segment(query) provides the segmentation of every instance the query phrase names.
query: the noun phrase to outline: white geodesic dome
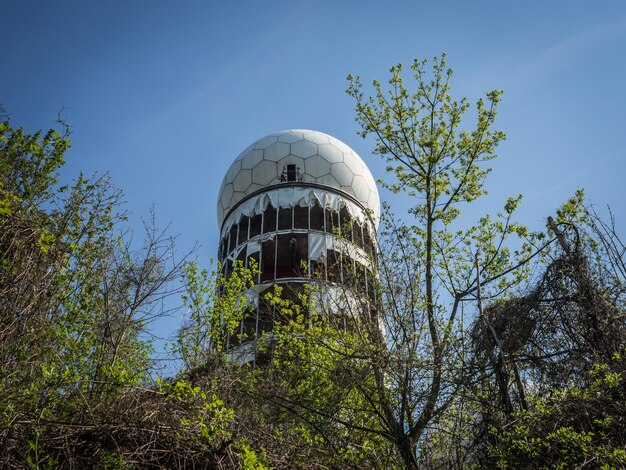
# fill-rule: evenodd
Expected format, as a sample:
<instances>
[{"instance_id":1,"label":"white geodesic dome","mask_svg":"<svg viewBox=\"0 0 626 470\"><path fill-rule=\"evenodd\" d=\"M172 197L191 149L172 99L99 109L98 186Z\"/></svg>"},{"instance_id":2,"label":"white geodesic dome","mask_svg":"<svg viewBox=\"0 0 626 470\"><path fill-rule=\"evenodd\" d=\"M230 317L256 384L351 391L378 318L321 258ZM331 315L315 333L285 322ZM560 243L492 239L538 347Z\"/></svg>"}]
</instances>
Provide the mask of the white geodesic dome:
<instances>
[{"instance_id":1,"label":"white geodesic dome","mask_svg":"<svg viewBox=\"0 0 626 470\"><path fill-rule=\"evenodd\" d=\"M356 152L340 140L318 131L297 129L278 132L259 139L243 151L231 165L224 178L219 193L217 208L218 225L221 227L225 217L238 203L254 192L282 184L281 177L287 165L295 165L298 172L298 181L324 186L353 197L366 209L371 210L374 219L378 220L380 213L380 200L375 180L366 165Z\"/></svg>"}]
</instances>

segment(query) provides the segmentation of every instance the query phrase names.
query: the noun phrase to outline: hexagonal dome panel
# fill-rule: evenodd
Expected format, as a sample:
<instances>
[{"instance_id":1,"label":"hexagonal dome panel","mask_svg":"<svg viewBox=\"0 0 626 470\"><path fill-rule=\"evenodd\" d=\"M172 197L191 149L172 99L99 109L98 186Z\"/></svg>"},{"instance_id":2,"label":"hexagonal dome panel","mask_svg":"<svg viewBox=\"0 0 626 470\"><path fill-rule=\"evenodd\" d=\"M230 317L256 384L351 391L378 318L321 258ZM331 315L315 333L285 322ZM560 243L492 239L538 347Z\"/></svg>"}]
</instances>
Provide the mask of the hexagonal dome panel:
<instances>
[{"instance_id":1,"label":"hexagonal dome panel","mask_svg":"<svg viewBox=\"0 0 626 470\"><path fill-rule=\"evenodd\" d=\"M331 170L331 163L327 160L319 155L314 155L305 159L305 174L310 177L316 180L322 177L322 176L330 174Z\"/></svg>"},{"instance_id":2,"label":"hexagonal dome panel","mask_svg":"<svg viewBox=\"0 0 626 470\"><path fill-rule=\"evenodd\" d=\"M230 203L233 192L233 185L229 183L229 184L224 185L220 194L220 200L224 209L226 209Z\"/></svg>"},{"instance_id":3,"label":"hexagonal dome panel","mask_svg":"<svg viewBox=\"0 0 626 470\"><path fill-rule=\"evenodd\" d=\"M359 175L355 175L352 183L352 187L356 196L360 200L369 200L370 192L370 188L367 179L363 176Z\"/></svg>"},{"instance_id":4,"label":"hexagonal dome panel","mask_svg":"<svg viewBox=\"0 0 626 470\"><path fill-rule=\"evenodd\" d=\"M339 163L333 163L331 167L331 172L337 181L343 186L351 186L353 181L354 173L345 163L341 162Z\"/></svg>"},{"instance_id":5,"label":"hexagonal dome panel","mask_svg":"<svg viewBox=\"0 0 626 470\"><path fill-rule=\"evenodd\" d=\"M242 169L251 169L263 160L264 154L263 150L255 149L251 149L250 151L244 154L240 155L239 159L242 161Z\"/></svg>"},{"instance_id":6,"label":"hexagonal dome panel","mask_svg":"<svg viewBox=\"0 0 626 470\"><path fill-rule=\"evenodd\" d=\"M287 143L281 142L277 142L264 149L264 160L277 161L281 159L290 153L290 145Z\"/></svg>"},{"instance_id":7,"label":"hexagonal dome panel","mask_svg":"<svg viewBox=\"0 0 626 470\"><path fill-rule=\"evenodd\" d=\"M305 158L313 156L318 154L318 146L314 143L307 140L301 140L301 141L291 144L291 152L295 155Z\"/></svg>"},{"instance_id":8,"label":"hexagonal dome panel","mask_svg":"<svg viewBox=\"0 0 626 470\"><path fill-rule=\"evenodd\" d=\"M364 207L371 210L377 219L380 213L380 205L376 183L369 170L361 158L346 144L331 136L317 131L297 129L279 132L262 138L247 147L235 160L227 172L221 186L218 201L218 222L220 226L230 211L240 202L256 191L265 188L274 188L281 184L281 174L285 166L293 164L299 168L300 176L305 184L310 183L328 187L356 198Z\"/></svg>"},{"instance_id":9,"label":"hexagonal dome panel","mask_svg":"<svg viewBox=\"0 0 626 470\"><path fill-rule=\"evenodd\" d=\"M319 154L322 155L332 163L339 163L344 161L344 155L341 150L332 144L318 144Z\"/></svg>"},{"instance_id":10,"label":"hexagonal dome panel","mask_svg":"<svg viewBox=\"0 0 626 470\"><path fill-rule=\"evenodd\" d=\"M254 144L254 148L263 150L264 149L268 147L272 144L276 142L277 142L278 136L275 134L271 134L271 135L264 137L260 139Z\"/></svg>"},{"instance_id":11,"label":"hexagonal dome panel","mask_svg":"<svg viewBox=\"0 0 626 470\"><path fill-rule=\"evenodd\" d=\"M234 190L237 192L246 192L248 188L251 184L252 179L251 175L251 170L242 169L233 181Z\"/></svg>"},{"instance_id":12,"label":"hexagonal dome panel","mask_svg":"<svg viewBox=\"0 0 626 470\"><path fill-rule=\"evenodd\" d=\"M268 186L276 182L278 178L279 174L277 170L277 165L275 161L269 160L264 160L254 167L252 171L252 182L264 186Z\"/></svg>"},{"instance_id":13,"label":"hexagonal dome panel","mask_svg":"<svg viewBox=\"0 0 626 470\"><path fill-rule=\"evenodd\" d=\"M292 132L288 133L284 133L278 136L278 141L291 144L304 140L304 135L300 132Z\"/></svg>"}]
</instances>

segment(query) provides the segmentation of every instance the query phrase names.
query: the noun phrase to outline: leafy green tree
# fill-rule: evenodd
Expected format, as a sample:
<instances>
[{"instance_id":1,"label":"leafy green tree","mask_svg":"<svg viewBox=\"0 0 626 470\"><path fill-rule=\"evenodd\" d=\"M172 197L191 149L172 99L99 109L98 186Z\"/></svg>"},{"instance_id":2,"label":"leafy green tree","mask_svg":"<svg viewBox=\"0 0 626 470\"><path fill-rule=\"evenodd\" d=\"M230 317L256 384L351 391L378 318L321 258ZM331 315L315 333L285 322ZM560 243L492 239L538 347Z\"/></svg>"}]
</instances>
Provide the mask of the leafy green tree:
<instances>
[{"instance_id":1,"label":"leafy green tree","mask_svg":"<svg viewBox=\"0 0 626 470\"><path fill-rule=\"evenodd\" d=\"M375 136L374 153L386 160L395 180L385 186L395 192L404 191L414 199L411 211L416 223L409 225L399 224L393 217L385 216L379 237L380 247L377 261L380 280L374 311L369 313L362 308L352 314L360 345L340 349L343 360L351 359L343 382L359 394L364 413L376 422L362 426L362 430L382 437L392 443L406 468L417 468L420 460L420 449L430 429L446 412L474 372L468 364L463 314L480 293L484 300L498 296L519 283L528 273L529 261L547 246L547 242L539 246L541 236L528 233L526 228L511 221L521 197L510 198L495 218L485 216L469 228L458 220L463 205L474 201L484 194L484 181L489 171L483 164L494 157L497 146L504 138L503 132L492 130L501 93L497 91L488 92L485 100L478 100L475 111L476 124L471 130L462 130L462 117L470 107L466 100L456 101L449 94L452 71L446 68L445 57L434 59L431 75L425 71L426 61L415 61L411 67L415 84L412 91L404 85L401 65L393 66L387 88L374 80L374 95L366 98L360 79L350 75L348 92L356 101L356 117L363 137ZM522 238L515 251L508 248L510 237ZM354 421L347 420L340 423L351 430L357 428ZM376 321L362 321L374 317Z\"/></svg>"},{"instance_id":2,"label":"leafy green tree","mask_svg":"<svg viewBox=\"0 0 626 470\"><path fill-rule=\"evenodd\" d=\"M44 346L50 333L48 315L50 304L50 295L55 281L53 276L63 268L63 258L56 248L54 223L39 206L53 196L50 186L56 182L55 173L63 161L63 155L69 144L65 136L53 131L43 134L28 135L21 129L12 130L7 121L0 125L0 246L1 254L0 287L0 323L0 348L2 376L3 423L10 422L16 417L10 412L14 407L13 400L20 402L37 379L46 354Z\"/></svg>"},{"instance_id":3,"label":"leafy green tree","mask_svg":"<svg viewBox=\"0 0 626 470\"><path fill-rule=\"evenodd\" d=\"M0 125L0 441L0 465L4 468L172 468L181 466L264 469L261 458L231 431L234 412L221 400L218 376L207 373L200 386L184 374L167 381L152 379L159 372L151 356L150 328L155 319L170 313L163 309L164 299L182 292L175 282L180 276L184 258L176 261L173 238L157 228L153 217L145 223L144 244L132 244L121 202L121 193L113 188L107 176L90 178L80 175L72 185L60 186L57 181L69 143L67 132L28 133L5 122Z\"/></svg>"},{"instance_id":4,"label":"leafy green tree","mask_svg":"<svg viewBox=\"0 0 626 470\"><path fill-rule=\"evenodd\" d=\"M221 270L219 265L216 272L210 273L208 269L199 270L197 262L186 263L183 275L184 288L182 298L188 310L182 326L179 330L177 340L172 351L182 359L184 370L192 371L205 365L210 354L222 358L229 335L234 335L241 322L249 309L246 292L253 284L258 270L251 259L249 269L244 268L241 262L236 262L233 271L227 278L217 274Z\"/></svg>"},{"instance_id":5,"label":"leafy green tree","mask_svg":"<svg viewBox=\"0 0 626 470\"><path fill-rule=\"evenodd\" d=\"M387 210L383 213L377 257L371 260L377 267L377 281L371 280L372 299L364 299L359 281L344 279L342 290L335 286L334 301L317 302L314 298L330 294L322 285L294 303L277 293L268 297L280 317L271 335L259 340L271 353L271 361L262 371L252 371L250 393L262 410L263 400L272 404L260 418L271 429L280 429L282 442L291 442L300 452L314 444L318 448L319 464L353 467L417 468L424 461L423 448L437 451L435 434L449 431L463 390L477 377L466 324L481 311L475 300L486 302L506 294L528 276L531 260L547 249L551 242L511 220L522 197L507 198L502 211L469 224L460 218L462 207L484 195L484 182L489 170L484 163L495 157L498 144L505 138L503 133L493 129L501 93L495 90L476 103L474 126L465 131L463 117L470 107L466 100L456 101L449 95L452 72L446 68L445 58L434 58L431 75L426 70L427 61L415 61L411 67L414 84L412 91L404 83L401 65L393 66L387 88L374 80L373 95L367 98L360 80L350 75L348 93L356 100L356 117L363 137L374 136L374 153L386 160L395 180L383 185L394 192L404 191L412 198L414 223L403 224ZM295 460L289 464L306 468L306 459Z\"/></svg>"},{"instance_id":6,"label":"leafy green tree","mask_svg":"<svg viewBox=\"0 0 626 470\"><path fill-rule=\"evenodd\" d=\"M553 468L557 469L580 468L600 468L604 469L623 468L626 464L623 411L626 395L624 383L624 361L619 354L608 364L598 364L590 370L583 383L563 388L554 388L547 397L531 399L528 409L517 411L506 425L491 425L491 442L485 449L484 465L493 468Z\"/></svg>"},{"instance_id":7,"label":"leafy green tree","mask_svg":"<svg viewBox=\"0 0 626 470\"><path fill-rule=\"evenodd\" d=\"M482 448L480 458L490 467L519 468L521 463L538 468L618 468L624 466L622 412L625 397L623 381L624 371L623 351L626 347L624 246L615 232L614 226L605 222L593 211L585 207L581 190L558 211L556 220L549 219L549 227L559 241L549 253L550 261L530 290L521 295L495 303L487 309L492 332L487 338L476 328L476 346L480 354L498 354L501 358L500 375L514 384L509 391L499 382L495 388L488 379L481 383L482 401L476 412L481 416L474 428L483 429L474 443L474 449ZM506 410L498 396L508 396L512 408Z\"/></svg>"}]
</instances>

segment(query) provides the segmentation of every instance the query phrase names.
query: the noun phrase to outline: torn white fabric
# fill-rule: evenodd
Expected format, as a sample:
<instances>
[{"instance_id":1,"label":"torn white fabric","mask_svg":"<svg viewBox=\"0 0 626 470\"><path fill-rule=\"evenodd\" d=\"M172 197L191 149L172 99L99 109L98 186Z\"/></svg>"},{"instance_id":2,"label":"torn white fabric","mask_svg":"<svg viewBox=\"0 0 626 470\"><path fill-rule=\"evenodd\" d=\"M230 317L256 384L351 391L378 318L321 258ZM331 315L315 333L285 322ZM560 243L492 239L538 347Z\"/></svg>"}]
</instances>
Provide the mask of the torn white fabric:
<instances>
[{"instance_id":1,"label":"torn white fabric","mask_svg":"<svg viewBox=\"0 0 626 470\"><path fill-rule=\"evenodd\" d=\"M243 245L243 244L239 246L235 248L235 249L227 258L228 260L235 261L243 249L244 249L245 245Z\"/></svg>"},{"instance_id":2,"label":"torn white fabric","mask_svg":"<svg viewBox=\"0 0 626 470\"><path fill-rule=\"evenodd\" d=\"M321 258L326 256L327 245L326 244L326 234L322 233L313 232L308 234L308 254L310 260L318 260Z\"/></svg>"},{"instance_id":3,"label":"torn white fabric","mask_svg":"<svg viewBox=\"0 0 626 470\"><path fill-rule=\"evenodd\" d=\"M336 244L335 236L330 234L325 234L326 242L326 249L329 250L336 250L336 248L337 242Z\"/></svg>"},{"instance_id":4,"label":"torn white fabric","mask_svg":"<svg viewBox=\"0 0 626 470\"><path fill-rule=\"evenodd\" d=\"M331 313L336 314L341 313L348 316L358 316L362 306L360 301L348 290L339 286L320 285L317 290L313 291L310 296L310 307L311 311L320 314L327 314Z\"/></svg>"},{"instance_id":5,"label":"torn white fabric","mask_svg":"<svg viewBox=\"0 0 626 470\"><path fill-rule=\"evenodd\" d=\"M253 304L258 308L259 304L259 300L263 292L272 286L269 284L256 284L251 287L246 291L245 295L248 301L248 303Z\"/></svg>"},{"instance_id":6,"label":"torn white fabric","mask_svg":"<svg viewBox=\"0 0 626 470\"><path fill-rule=\"evenodd\" d=\"M297 205L302 207L320 205L338 213L344 206L352 218L364 224L366 217L363 208L348 199L337 194L320 188L302 187L283 187L273 189L246 200L234 209L228 216L223 226L222 237L226 235L232 225L239 222L242 216L252 217L262 213L270 204L274 207L280 208L293 207Z\"/></svg>"},{"instance_id":7,"label":"torn white fabric","mask_svg":"<svg viewBox=\"0 0 626 470\"><path fill-rule=\"evenodd\" d=\"M355 260L364 266L371 267L371 262L369 258L361 248L344 239L331 234L325 234L325 239L326 249L336 251Z\"/></svg>"},{"instance_id":8,"label":"torn white fabric","mask_svg":"<svg viewBox=\"0 0 626 470\"><path fill-rule=\"evenodd\" d=\"M269 284L257 284L252 286L243 293L241 298L236 299L236 306L239 307L240 305L240 301L242 298L246 305L253 305L258 308L259 304L259 299L262 293L273 285Z\"/></svg>"},{"instance_id":9,"label":"torn white fabric","mask_svg":"<svg viewBox=\"0 0 626 470\"><path fill-rule=\"evenodd\" d=\"M256 294L257 296L263 292L273 286L271 285L273 284L256 284L249 288L247 292L252 292Z\"/></svg>"},{"instance_id":10,"label":"torn white fabric","mask_svg":"<svg viewBox=\"0 0 626 470\"><path fill-rule=\"evenodd\" d=\"M258 239L256 240L252 240L247 243L246 257L250 257L253 254L261 251L261 241L262 240Z\"/></svg>"}]
</instances>

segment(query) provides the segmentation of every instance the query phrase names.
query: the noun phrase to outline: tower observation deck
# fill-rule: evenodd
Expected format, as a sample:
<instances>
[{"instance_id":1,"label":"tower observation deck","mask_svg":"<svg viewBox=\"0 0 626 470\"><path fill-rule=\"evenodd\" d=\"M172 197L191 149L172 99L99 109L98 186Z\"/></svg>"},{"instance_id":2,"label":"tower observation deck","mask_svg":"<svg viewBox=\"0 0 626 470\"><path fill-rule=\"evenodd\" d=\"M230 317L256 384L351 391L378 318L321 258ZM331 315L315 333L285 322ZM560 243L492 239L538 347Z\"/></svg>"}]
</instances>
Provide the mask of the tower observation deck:
<instances>
[{"instance_id":1,"label":"tower observation deck","mask_svg":"<svg viewBox=\"0 0 626 470\"><path fill-rule=\"evenodd\" d=\"M218 255L224 275L228 278L237 260L247 267L253 259L260 271L253 286L246 296L249 300L250 312L241 323L237 334L230 335L226 349L237 363L256 361L256 338L272 331L274 323L280 320L277 313L263 301L263 292L277 284L283 285L283 296L296 299L307 283L316 283L324 293L324 302L332 302L333 292L349 283L357 288L359 295L372 297L371 281L374 267L373 262L376 253L375 236L380 214L380 201L375 181L366 165L354 150L334 137L317 131L297 129L271 134L254 142L236 158L225 175L219 193L217 209L218 224L221 232Z\"/></svg>"}]
</instances>

